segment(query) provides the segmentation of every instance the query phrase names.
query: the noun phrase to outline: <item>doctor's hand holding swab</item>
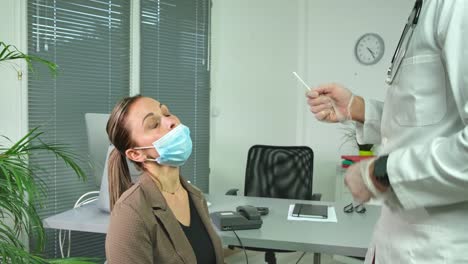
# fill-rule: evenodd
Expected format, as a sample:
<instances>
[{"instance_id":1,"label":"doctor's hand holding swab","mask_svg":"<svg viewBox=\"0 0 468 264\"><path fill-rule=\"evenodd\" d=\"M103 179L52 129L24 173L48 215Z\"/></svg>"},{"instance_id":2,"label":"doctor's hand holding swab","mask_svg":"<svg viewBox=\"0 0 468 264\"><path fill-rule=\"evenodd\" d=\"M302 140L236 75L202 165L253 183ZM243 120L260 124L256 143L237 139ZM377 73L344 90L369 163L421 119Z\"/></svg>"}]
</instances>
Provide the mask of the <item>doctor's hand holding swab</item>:
<instances>
[{"instance_id":1,"label":"doctor's hand holding swab","mask_svg":"<svg viewBox=\"0 0 468 264\"><path fill-rule=\"evenodd\" d=\"M346 88L341 85L333 83L321 85L312 89L301 79L297 73L293 72L296 77L308 90L306 94L307 102L310 108L310 110L315 116L317 120L327 122L343 122L354 119L357 121L363 121L364 116L359 116L352 115L352 108L354 99L361 100L363 99L360 97L356 97ZM353 112L361 113L361 111L355 111ZM360 106L364 104L356 104Z\"/></svg>"}]
</instances>

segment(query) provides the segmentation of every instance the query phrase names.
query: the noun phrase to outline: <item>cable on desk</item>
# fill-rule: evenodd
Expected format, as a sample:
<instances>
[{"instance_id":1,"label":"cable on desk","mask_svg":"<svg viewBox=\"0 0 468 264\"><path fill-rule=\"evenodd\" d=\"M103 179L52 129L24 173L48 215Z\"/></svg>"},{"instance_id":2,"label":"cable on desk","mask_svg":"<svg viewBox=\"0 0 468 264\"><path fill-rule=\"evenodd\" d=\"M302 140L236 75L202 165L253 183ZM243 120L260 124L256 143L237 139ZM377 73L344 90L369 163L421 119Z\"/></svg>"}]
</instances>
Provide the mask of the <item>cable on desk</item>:
<instances>
[{"instance_id":1,"label":"cable on desk","mask_svg":"<svg viewBox=\"0 0 468 264\"><path fill-rule=\"evenodd\" d=\"M297 261L296 264L298 264L303 257L305 256L306 252L303 252L303 253Z\"/></svg>"},{"instance_id":2,"label":"cable on desk","mask_svg":"<svg viewBox=\"0 0 468 264\"><path fill-rule=\"evenodd\" d=\"M70 257L71 245L71 230L65 230L59 230L59 246L62 259L63 258L65 258L65 253L64 255L63 247L65 244L67 235L67 231L68 231L68 247L66 257ZM82 199L91 194L98 194L99 196L99 191L91 191L82 195L76 202L73 208L77 208L89 203L96 201L98 198L98 196L93 196L95 197L88 198L82 201ZM62 231L64 232L63 239L62 236Z\"/></svg>"},{"instance_id":3,"label":"cable on desk","mask_svg":"<svg viewBox=\"0 0 468 264\"><path fill-rule=\"evenodd\" d=\"M239 243L243 250L245 255L246 261L247 264L249 263L248 260L248 258L245 248L242 243L241 240L237 234L234 229L231 229L237 238L239 242Z\"/></svg>"}]
</instances>

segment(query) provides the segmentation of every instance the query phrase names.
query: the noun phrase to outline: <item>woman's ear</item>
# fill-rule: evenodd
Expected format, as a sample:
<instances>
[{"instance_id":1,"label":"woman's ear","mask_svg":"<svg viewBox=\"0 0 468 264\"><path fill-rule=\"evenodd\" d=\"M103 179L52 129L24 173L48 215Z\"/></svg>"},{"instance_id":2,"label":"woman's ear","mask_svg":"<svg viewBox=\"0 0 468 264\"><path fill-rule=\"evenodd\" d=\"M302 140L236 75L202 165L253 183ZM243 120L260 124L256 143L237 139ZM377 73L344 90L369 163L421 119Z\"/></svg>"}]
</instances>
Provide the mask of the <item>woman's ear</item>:
<instances>
[{"instance_id":1,"label":"woman's ear","mask_svg":"<svg viewBox=\"0 0 468 264\"><path fill-rule=\"evenodd\" d=\"M131 149L127 149L125 152L127 158L132 161L141 163L145 162L147 158L145 154L143 154L143 151L139 150Z\"/></svg>"}]
</instances>

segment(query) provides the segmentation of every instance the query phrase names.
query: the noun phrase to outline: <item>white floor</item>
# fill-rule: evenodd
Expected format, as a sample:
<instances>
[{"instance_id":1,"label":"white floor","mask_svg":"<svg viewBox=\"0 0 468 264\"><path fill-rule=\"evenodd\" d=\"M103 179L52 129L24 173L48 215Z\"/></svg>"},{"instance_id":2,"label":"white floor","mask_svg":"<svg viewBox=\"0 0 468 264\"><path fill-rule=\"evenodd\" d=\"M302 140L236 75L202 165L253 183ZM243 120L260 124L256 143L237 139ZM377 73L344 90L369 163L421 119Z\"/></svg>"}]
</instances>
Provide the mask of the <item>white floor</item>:
<instances>
[{"instance_id":1,"label":"white floor","mask_svg":"<svg viewBox=\"0 0 468 264\"><path fill-rule=\"evenodd\" d=\"M295 252L291 253L276 253L277 264L296 264L303 252ZM246 264L245 255L243 251L239 251L225 258L225 264ZM249 264L264 264L264 253L252 251L247 251L248 261L249 259ZM321 264L340 264L344 263L333 259L332 256L328 255L322 254L321 259ZM313 264L313 253L306 253L303 258L299 262L299 264Z\"/></svg>"}]
</instances>

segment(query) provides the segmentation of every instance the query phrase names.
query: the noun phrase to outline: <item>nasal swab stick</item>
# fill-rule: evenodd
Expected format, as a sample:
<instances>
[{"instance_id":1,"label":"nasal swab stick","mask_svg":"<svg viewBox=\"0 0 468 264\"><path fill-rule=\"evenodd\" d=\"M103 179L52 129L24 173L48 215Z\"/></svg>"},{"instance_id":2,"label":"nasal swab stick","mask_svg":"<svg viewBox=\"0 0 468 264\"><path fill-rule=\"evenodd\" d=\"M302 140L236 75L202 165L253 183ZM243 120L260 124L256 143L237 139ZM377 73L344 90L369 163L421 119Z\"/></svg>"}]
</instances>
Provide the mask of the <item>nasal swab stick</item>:
<instances>
[{"instance_id":1,"label":"nasal swab stick","mask_svg":"<svg viewBox=\"0 0 468 264\"><path fill-rule=\"evenodd\" d=\"M295 72L292 72L299 81L310 91L311 91L310 87L306 84L302 78Z\"/></svg>"},{"instance_id":2,"label":"nasal swab stick","mask_svg":"<svg viewBox=\"0 0 468 264\"><path fill-rule=\"evenodd\" d=\"M292 72L297 79L309 90L307 91L311 91L310 87L305 83L305 82L296 72ZM341 119L343 118L339 116L342 116L337 110L336 104L335 104L334 100L333 100L329 97L331 103L334 110L336 114L339 119Z\"/></svg>"}]
</instances>

